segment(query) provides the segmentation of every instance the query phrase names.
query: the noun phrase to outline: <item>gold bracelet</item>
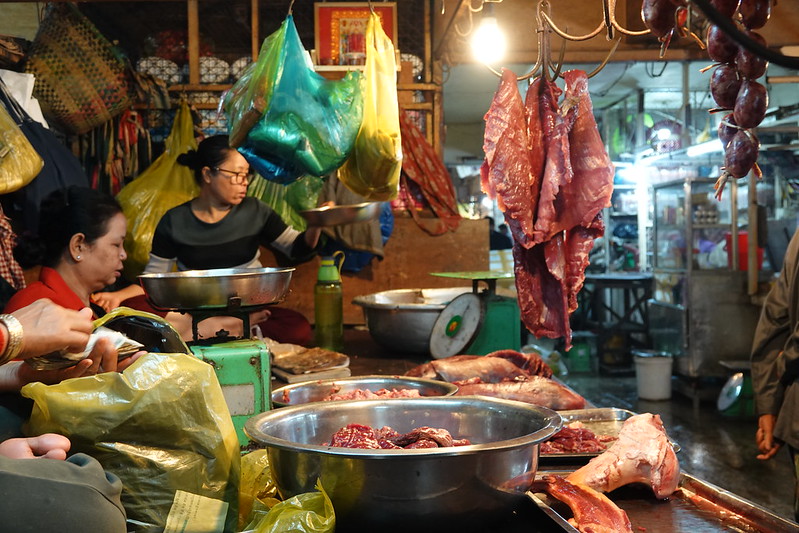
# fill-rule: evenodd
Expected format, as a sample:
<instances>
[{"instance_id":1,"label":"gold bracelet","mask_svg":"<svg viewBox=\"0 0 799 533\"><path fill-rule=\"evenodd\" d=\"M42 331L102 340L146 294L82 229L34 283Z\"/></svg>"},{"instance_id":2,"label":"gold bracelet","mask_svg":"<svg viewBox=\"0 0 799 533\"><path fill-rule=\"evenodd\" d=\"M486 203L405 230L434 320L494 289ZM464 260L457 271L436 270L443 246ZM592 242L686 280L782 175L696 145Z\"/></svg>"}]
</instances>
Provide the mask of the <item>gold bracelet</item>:
<instances>
[{"instance_id":1,"label":"gold bracelet","mask_svg":"<svg viewBox=\"0 0 799 533\"><path fill-rule=\"evenodd\" d=\"M22 325L17 318L9 314L0 314L0 323L4 324L8 331L8 340L5 350L0 355L0 365L4 364L16 358L20 353L22 349L23 339L23 329Z\"/></svg>"}]
</instances>

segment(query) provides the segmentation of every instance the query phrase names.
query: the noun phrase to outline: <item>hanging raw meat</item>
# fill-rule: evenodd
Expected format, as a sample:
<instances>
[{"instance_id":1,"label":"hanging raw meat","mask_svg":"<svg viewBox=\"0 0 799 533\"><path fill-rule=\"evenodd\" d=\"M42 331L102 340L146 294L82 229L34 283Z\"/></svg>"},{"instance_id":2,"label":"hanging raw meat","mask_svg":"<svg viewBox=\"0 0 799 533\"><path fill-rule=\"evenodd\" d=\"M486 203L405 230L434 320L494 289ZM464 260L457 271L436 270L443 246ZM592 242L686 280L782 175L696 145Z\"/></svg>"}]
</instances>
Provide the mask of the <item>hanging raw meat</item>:
<instances>
[{"instance_id":1,"label":"hanging raw meat","mask_svg":"<svg viewBox=\"0 0 799 533\"><path fill-rule=\"evenodd\" d=\"M538 337L564 338L567 350L571 345L569 314L577 308L577 295L583 285L584 275L593 241L605 231L600 211L610 205L614 170L598 132L588 91L586 73L574 70L564 73L566 90L562 103L558 101L562 92L554 82L540 78L533 81L522 105L514 75L506 69L487 115L484 147L486 158L481 171L483 188L491 197L495 196L514 237L514 257L517 292L522 319L529 330Z\"/></svg>"},{"instance_id":2,"label":"hanging raw meat","mask_svg":"<svg viewBox=\"0 0 799 533\"><path fill-rule=\"evenodd\" d=\"M504 213L515 239L519 242L533 244L533 215L534 203L531 196L534 182L528 145L525 109L519 92L515 74L511 70L503 69L501 81L492 103L484 118L486 122L484 141L485 160L481 168L481 183L483 190L491 199L496 198L500 209Z\"/></svg>"}]
</instances>

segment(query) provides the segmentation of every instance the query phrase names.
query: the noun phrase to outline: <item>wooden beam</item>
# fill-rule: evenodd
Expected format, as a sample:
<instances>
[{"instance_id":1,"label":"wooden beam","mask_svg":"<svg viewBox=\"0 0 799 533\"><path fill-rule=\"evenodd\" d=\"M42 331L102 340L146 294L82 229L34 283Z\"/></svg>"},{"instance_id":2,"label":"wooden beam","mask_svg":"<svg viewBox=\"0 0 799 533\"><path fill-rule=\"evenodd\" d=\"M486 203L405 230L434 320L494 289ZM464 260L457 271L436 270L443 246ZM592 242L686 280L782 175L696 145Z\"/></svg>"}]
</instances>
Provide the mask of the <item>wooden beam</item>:
<instances>
[{"instance_id":1,"label":"wooden beam","mask_svg":"<svg viewBox=\"0 0 799 533\"><path fill-rule=\"evenodd\" d=\"M259 30L259 0L251 0L251 50L253 62L257 59L259 52L260 45Z\"/></svg>"},{"instance_id":2,"label":"wooden beam","mask_svg":"<svg viewBox=\"0 0 799 533\"><path fill-rule=\"evenodd\" d=\"M199 61L199 46L200 42L199 27L198 0L187 0L188 31L188 46L189 68L189 84L197 84L200 82Z\"/></svg>"},{"instance_id":3,"label":"wooden beam","mask_svg":"<svg viewBox=\"0 0 799 533\"><path fill-rule=\"evenodd\" d=\"M464 6L465 0L458 0L457 7L453 10L452 15L448 21L446 26L439 39L432 57L435 59L440 59L444 48L447 42L450 32L454 26L454 23L463 6Z\"/></svg>"}]
</instances>

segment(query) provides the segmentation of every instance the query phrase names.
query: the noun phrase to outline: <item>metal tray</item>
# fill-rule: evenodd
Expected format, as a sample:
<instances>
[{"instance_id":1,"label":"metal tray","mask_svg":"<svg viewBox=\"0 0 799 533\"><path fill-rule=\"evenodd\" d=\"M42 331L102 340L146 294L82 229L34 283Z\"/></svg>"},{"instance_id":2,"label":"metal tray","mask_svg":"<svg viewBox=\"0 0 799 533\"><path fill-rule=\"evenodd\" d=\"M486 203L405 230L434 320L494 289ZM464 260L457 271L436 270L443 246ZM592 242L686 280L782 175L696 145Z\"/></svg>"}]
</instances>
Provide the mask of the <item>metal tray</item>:
<instances>
[{"instance_id":1,"label":"metal tray","mask_svg":"<svg viewBox=\"0 0 799 533\"><path fill-rule=\"evenodd\" d=\"M580 421L588 429L598 435L618 436L624 421L638 413L618 408L587 408L589 409L558 411L562 418L564 426L571 422ZM592 452L588 453L574 453L540 454L540 463L559 462L568 462L577 463L584 462L600 454L602 452ZM681 448L676 442L671 441L675 452L679 452Z\"/></svg>"},{"instance_id":2,"label":"metal tray","mask_svg":"<svg viewBox=\"0 0 799 533\"><path fill-rule=\"evenodd\" d=\"M799 526L774 514L765 508L682 471L678 490L668 500L657 500L649 488L642 485L631 485L620 488L608 494L611 500L627 513L634 531L644 530L648 533L671 533L679 531L689 531L693 533L720 532L732 531L742 533L768 532L773 533L795 533ZM577 533L576 529L567 522L573 516L568 506L544 493L528 492L530 499L565 531ZM565 471L538 471L537 478L548 474L567 475Z\"/></svg>"}]
</instances>

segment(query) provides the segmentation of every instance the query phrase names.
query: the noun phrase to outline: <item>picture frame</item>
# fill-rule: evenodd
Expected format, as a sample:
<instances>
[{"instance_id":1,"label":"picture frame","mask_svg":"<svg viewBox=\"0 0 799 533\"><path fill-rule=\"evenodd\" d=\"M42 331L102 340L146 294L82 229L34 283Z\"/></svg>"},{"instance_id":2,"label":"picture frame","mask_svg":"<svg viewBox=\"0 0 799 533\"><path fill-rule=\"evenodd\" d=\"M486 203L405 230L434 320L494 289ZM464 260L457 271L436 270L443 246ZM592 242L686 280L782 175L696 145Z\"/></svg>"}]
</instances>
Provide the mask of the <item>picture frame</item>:
<instances>
[{"instance_id":1,"label":"picture frame","mask_svg":"<svg viewBox=\"0 0 799 533\"><path fill-rule=\"evenodd\" d=\"M365 2L315 2L314 7L315 37L315 58L318 65L332 66L347 65L361 65L365 63L365 32L370 12L369 4ZM397 19L396 2L372 2L372 8L381 18L383 29L397 49Z\"/></svg>"}]
</instances>

